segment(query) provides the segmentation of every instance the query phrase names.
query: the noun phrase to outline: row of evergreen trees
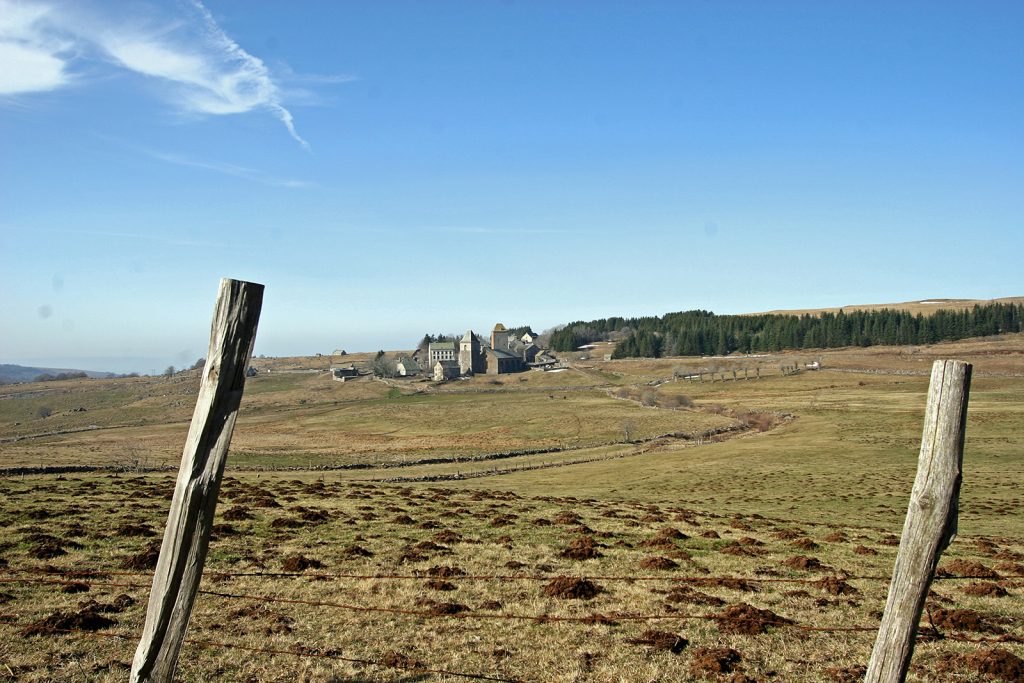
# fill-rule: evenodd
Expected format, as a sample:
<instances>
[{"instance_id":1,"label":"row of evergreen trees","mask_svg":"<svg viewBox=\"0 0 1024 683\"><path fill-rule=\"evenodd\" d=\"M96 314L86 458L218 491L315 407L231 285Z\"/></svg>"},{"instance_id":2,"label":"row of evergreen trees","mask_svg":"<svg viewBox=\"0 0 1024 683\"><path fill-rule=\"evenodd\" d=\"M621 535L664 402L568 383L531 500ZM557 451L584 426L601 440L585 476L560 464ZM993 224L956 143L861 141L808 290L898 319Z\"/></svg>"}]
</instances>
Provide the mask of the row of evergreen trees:
<instances>
[{"instance_id":1,"label":"row of evergreen trees","mask_svg":"<svg viewBox=\"0 0 1024 683\"><path fill-rule=\"evenodd\" d=\"M613 358L638 357L724 355L737 351L745 353L779 351L785 349L828 348L855 346L924 344L1005 333L1024 331L1024 304L993 303L962 310L940 309L927 316L899 310L883 310L794 315L719 315L703 310L670 313L660 317L614 318L572 323L552 333L549 347L556 351L571 351L595 341L619 339Z\"/></svg>"}]
</instances>

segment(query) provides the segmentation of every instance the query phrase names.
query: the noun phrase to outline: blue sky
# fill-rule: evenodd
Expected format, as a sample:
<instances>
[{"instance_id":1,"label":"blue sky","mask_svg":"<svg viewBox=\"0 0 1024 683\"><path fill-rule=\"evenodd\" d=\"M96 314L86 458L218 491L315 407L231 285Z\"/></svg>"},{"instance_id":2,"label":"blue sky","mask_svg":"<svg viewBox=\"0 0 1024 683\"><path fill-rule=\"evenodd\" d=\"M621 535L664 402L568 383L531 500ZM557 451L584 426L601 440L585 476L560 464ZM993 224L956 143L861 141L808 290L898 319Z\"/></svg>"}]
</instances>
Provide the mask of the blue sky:
<instances>
[{"instance_id":1,"label":"blue sky","mask_svg":"<svg viewBox=\"0 0 1024 683\"><path fill-rule=\"evenodd\" d=\"M149 372L204 356L217 280L226 275L267 285L256 353L272 355L411 347L423 333L528 323L540 329L571 320L702 308L738 312L944 297L992 297L1024 294L1019 256L1024 252L1024 3L852 2L327 2L259 3L220 0L114 3L0 0L0 362Z\"/></svg>"}]
</instances>

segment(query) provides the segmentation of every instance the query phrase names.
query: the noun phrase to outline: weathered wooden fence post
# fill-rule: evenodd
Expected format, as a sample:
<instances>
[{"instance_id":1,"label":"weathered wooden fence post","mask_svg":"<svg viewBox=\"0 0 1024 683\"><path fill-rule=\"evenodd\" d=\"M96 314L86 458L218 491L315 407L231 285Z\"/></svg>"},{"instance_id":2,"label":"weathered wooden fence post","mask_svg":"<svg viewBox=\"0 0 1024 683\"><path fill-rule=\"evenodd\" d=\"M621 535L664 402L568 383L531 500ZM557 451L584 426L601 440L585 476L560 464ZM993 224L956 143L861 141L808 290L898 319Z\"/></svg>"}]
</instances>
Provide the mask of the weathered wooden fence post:
<instances>
[{"instance_id":1,"label":"weathered wooden fence post","mask_svg":"<svg viewBox=\"0 0 1024 683\"><path fill-rule=\"evenodd\" d=\"M917 470L883 617L868 666L865 683L901 683L905 680L913 652L918 625L940 555L956 535L964 440L972 365L962 361L938 360L933 365L926 407L922 441Z\"/></svg>"},{"instance_id":2,"label":"weathered wooden fence post","mask_svg":"<svg viewBox=\"0 0 1024 683\"><path fill-rule=\"evenodd\" d=\"M263 298L264 285L223 278L215 307L209 348L196 405L184 450L153 582L144 629L133 662L130 677L131 683L170 683L200 583L227 453L242 396L247 368L250 360Z\"/></svg>"}]
</instances>

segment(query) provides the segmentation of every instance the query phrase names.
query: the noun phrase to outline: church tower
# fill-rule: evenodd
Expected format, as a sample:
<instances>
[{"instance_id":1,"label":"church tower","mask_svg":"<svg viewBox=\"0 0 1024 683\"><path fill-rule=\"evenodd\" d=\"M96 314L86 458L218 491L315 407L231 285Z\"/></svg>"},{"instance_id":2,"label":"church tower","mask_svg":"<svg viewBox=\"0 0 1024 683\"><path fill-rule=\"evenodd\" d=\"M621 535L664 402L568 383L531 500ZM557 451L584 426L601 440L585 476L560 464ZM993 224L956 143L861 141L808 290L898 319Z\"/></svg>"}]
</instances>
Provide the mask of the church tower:
<instances>
[{"instance_id":1,"label":"church tower","mask_svg":"<svg viewBox=\"0 0 1024 683\"><path fill-rule=\"evenodd\" d=\"M460 342L459 353L459 359L460 373L464 375L483 371L481 360L481 355L480 346L478 341L472 330L467 330Z\"/></svg>"},{"instance_id":2,"label":"church tower","mask_svg":"<svg viewBox=\"0 0 1024 683\"><path fill-rule=\"evenodd\" d=\"M509 332L502 323L496 324L491 336L491 349L507 351L508 347Z\"/></svg>"}]
</instances>

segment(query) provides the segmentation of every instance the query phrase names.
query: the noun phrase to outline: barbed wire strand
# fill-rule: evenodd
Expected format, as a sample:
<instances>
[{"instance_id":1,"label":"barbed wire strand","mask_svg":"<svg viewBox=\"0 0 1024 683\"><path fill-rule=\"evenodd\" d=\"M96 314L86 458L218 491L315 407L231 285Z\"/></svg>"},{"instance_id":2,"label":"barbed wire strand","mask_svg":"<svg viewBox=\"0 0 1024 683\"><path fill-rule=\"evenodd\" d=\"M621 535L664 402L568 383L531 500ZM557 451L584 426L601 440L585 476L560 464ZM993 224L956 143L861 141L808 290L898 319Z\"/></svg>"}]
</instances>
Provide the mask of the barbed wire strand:
<instances>
[{"instance_id":1,"label":"barbed wire strand","mask_svg":"<svg viewBox=\"0 0 1024 683\"><path fill-rule=\"evenodd\" d=\"M597 623L612 621L706 620L725 621L747 621L747 617L732 617L724 615L680 613L638 615L634 614L592 614L584 616L532 615L468 612L448 612L436 610L417 610L389 607L355 605L332 602L204 590L199 590L198 594L270 604L293 604L340 609L353 612L394 614L430 618L478 619L525 621L539 623L558 622L581 623ZM788 620L756 619L760 623L773 626L789 625L805 631L830 632L848 632L877 631L876 626L830 627L815 627L794 623ZM53 579L0 579L0 583L11 583L15 582L66 585L81 583L86 585L144 589L150 587L139 584L128 584L117 582L82 582Z\"/></svg>"},{"instance_id":2,"label":"barbed wire strand","mask_svg":"<svg viewBox=\"0 0 1024 683\"><path fill-rule=\"evenodd\" d=\"M387 668L481 680L493 681L501 683L525 683L517 679L432 668L399 662L390 663L379 660L349 657L334 653L303 650L293 650L256 647L187 637L183 642L190 645L196 645L268 654L274 654L304 657L322 658ZM100 638L108 638L135 641L135 637L130 635L65 628L47 627L48 632L76 634Z\"/></svg>"},{"instance_id":3,"label":"barbed wire strand","mask_svg":"<svg viewBox=\"0 0 1024 683\"><path fill-rule=\"evenodd\" d=\"M207 568L203 575L212 579L235 578L303 578L311 580L338 579L367 580L419 580L437 578L452 580L508 581L513 580L548 581L562 577L555 574L480 574L442 575L415 572L410 574L385 573L371 574L312 572L225 572ZM822 578L713 576L631 575L576 575L576 578L607 581L644 582L661 581L699 583L717 581L731 581L755 583L818 583ZM109 575L114 576L152 576L152 571L138 571L110 570L102 568L85 568L81 566L75 568L31 567L6 568L11 572L54 574L69 576ZM932 580L971 580L984 579L996 582L1010 580L1024 579L1024 574L1005 574L997 576L979 574L975 575L936 575ZM892 576L852 575L839 572L835 574L824 574L848 581L890 581Z\"/></svg>"}]
</instances>

